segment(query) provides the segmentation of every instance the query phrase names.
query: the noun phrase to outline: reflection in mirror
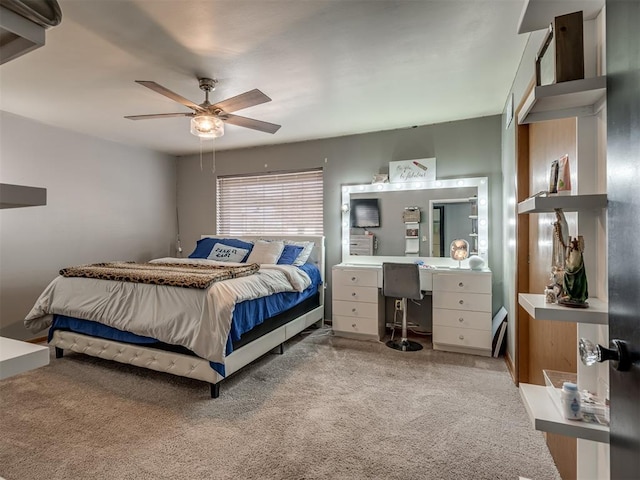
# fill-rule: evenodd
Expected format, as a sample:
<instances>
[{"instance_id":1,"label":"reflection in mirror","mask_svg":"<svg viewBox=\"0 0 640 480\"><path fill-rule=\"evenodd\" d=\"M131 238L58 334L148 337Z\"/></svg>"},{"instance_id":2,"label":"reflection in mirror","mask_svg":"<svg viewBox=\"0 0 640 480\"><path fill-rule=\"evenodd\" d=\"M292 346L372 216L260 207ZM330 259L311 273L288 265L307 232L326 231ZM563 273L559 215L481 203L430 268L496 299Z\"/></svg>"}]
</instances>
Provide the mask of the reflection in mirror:
<instances>
[{"instance_id":1,"label":"reflection in mirror","mask_svg":"<svg viewBox=\"0 0 640 480\"><path fill-rule=\"evenodd\" d=\"M477 255L477 230L476 197L464 198L433 200L429 201L430 208L432 216L430 236L430 243L431 247L430 256L435 257L444 257L449 256L447 249L454 239L465 239L470 247L470 255Z\"/></svg>"},{"instance_id":2,"label":"reflection in mirror","mask_svg":"<svg viewBox=\"0 0 640 480\"><path fill-rule=\"evenodd\" d=\"M351 185L342 187L342 262L367 263L367 256L373 264L376 257L404 256L419 257L449 257L449 244L453 238L465 238L470 244L470 254L477 254L488 262L488 184L486 177L449 179L426 182ZM354 227L351 216L352 201L362 199L377 199L379 220L377 227ZM453 233L450 240L447 226L459 228L458 233Z\"/></svg>"}]
</instances>

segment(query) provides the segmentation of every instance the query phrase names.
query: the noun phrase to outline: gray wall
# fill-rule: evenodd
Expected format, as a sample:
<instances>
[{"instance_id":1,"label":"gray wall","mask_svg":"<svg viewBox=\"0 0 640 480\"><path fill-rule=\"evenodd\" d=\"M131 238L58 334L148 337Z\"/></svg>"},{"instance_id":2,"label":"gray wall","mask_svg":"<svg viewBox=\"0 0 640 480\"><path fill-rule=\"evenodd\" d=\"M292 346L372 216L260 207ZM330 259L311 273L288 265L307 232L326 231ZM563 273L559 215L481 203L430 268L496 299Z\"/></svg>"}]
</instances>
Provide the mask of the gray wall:
<instances>
[{"instance_id":1,"label":"gray wall","mask_svg":"<svg viewBox=\"0 0 640 480\"><path fill-rule=\"evenodd\" d=\"M328 289L326 317L331 317L330 266L341 262L340 226L341 212L341 184L370 183L374 173L387 172L390 161L433 157L437 159L436 174L438 178L472 177L487 176L489 180L490 224L489 235L490 241L489 266L494 272L494 312L502 305L502 185L501 162L501 116L492 116L411 128L287 144L216 152L214 173L210 152L205 152L201 161L199 154L178 159L178 204L181 237L185 256L192 251L201 234L216 232L215 200L216 175L251 174L322 167L324 171L324 208ZM226 134L232 135L234 130L230 127Z\"/></svg>"},{"instance_id":2,"label":"gray wall","mask_svg":"<svg viewBox=\"0 0 640 480\"><path fill-rule=\"evenodd\" d=\"M47 206L0 210L0 335L27 340L36 336L23 327L23 320L38 296L63 266L112 260L129 260L142 261L168 255L173 252L176 233L176 186L175 157L126 146L52 127L0 111L0 182L47 188Z\"/></svg>"}]
</instances>

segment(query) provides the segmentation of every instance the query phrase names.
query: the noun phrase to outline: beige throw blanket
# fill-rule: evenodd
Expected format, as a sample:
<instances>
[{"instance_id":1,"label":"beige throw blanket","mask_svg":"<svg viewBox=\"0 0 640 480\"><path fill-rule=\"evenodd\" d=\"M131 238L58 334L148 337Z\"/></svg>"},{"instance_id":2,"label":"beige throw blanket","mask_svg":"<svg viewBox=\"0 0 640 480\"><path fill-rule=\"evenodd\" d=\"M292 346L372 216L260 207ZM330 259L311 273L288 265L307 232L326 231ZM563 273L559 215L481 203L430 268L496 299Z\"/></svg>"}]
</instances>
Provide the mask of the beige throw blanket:
<instances>
[{"instance_id":1,"label":"beige throw blanket","mask_svg":"<svg viewBox=\"0 0 640 480\"><path fill-rule=\"evenodd\" d=\"M175 264L167 263L109 262L63 268L59 273L65 277L80 277L148 284L203 289L207 288L214 282L252 275L259 271L259 264L252 264L237 266L207 265L192 263Z\"/></svg>"}]
</instances>

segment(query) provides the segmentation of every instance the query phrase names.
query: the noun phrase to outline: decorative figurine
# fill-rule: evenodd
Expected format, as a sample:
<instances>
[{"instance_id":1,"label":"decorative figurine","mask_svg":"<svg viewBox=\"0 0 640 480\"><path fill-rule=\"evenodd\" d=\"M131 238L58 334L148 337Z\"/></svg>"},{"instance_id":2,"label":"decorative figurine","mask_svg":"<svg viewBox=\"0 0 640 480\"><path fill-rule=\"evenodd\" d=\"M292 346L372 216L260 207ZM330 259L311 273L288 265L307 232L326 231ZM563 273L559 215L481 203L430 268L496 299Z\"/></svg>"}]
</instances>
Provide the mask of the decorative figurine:
<instances>
[{"instance_id":1,"label":"decorative figurine","mask_svg":"<svg viewBox=\"0 0 640 480\"><path fill-rule=\"evenodd\" d=\"M570 307L583 308L587 308L588 288L583 256L584 246L584 241L582 235L577 238L570 239L569 252L566 260L563 278L563 294L558 300L558 304Z\"/></svg>"}]
</instances>

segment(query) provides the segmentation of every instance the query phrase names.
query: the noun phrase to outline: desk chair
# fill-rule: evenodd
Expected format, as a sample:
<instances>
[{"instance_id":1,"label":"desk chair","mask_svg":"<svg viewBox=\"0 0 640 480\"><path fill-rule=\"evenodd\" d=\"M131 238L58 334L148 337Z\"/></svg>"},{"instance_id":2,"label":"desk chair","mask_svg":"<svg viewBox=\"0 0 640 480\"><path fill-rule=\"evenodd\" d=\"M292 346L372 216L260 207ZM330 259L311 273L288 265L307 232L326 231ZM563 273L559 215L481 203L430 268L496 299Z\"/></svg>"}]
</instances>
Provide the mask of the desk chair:
<instances>
[{"instance_id":1,"label":"desk chair","mask_svg":"<svg viewBox=\"0 0 640 480\"><path fill-rule=\"evenodd\" d=\"M419 268L417 264L409 263L382 263L383 275L383 296L388 297L401 298L401 308L403 316L402 321L402 334L400 340L390 340L386 342L386 345L391 348L402 351L416 351L424 348L421 344L407 339L407 299L418 300L422 299L420 284Z\"/></svg>"}]
</instances>

